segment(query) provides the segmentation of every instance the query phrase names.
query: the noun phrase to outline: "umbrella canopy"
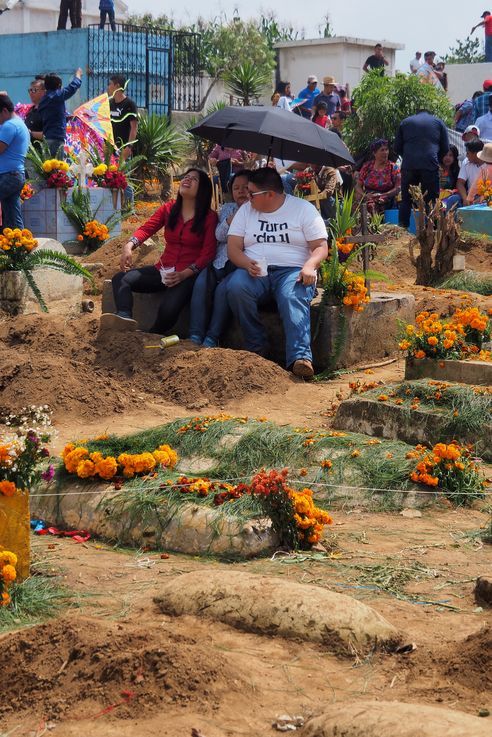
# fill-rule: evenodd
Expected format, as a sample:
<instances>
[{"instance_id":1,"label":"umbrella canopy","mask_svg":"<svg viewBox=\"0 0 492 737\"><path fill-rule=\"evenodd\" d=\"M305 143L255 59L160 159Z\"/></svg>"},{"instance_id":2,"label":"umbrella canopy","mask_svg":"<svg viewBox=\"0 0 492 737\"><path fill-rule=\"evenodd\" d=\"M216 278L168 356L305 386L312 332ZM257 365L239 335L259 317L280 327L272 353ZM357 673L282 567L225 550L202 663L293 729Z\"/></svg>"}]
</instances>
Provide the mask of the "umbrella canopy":
<instances>
[{"instance_id":1,"label":"umbrella canopy","mask_svg":"<svg viewBox=\"0 0 492 737\"><path fill-rule=\"evenodd\" d=\"M189 133L214 142L224 147L235 148L262 154L281 159L314 164L326 165L335 167L354 162L352 156L338 135L323 128L302 117L280 108L270 107L249 107L229 106L212 113L190 129Z\"/></svg>"}]
</instances>

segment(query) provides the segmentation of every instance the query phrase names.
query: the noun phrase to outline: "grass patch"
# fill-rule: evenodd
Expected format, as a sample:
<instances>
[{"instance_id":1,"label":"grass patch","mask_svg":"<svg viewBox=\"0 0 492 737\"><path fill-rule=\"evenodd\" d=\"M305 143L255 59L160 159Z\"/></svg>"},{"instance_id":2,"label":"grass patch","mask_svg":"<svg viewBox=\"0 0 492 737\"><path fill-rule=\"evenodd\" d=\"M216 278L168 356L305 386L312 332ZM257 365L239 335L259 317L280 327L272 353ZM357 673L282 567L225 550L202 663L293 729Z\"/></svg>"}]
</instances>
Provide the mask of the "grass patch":
<instances>
[{"instance_id":1,"label":"grass patch","mask_svg":"<svg viewBox=\"0 0 492 737\"><path fill-rule=\"evenodd\" d=\"M444 289L449 289L472 292L487 296L492 295L492 274L482 273L469 270L455 273L443 280L437 287Z\"/></svg>"},{"instance_id":2,"label":"grass patch","mask_svg":"<svg viewBox=\"0 0 492 737\"><path fill-rule=\"evenodd\" d=\"M11 604L7 607L0 608L0 633L21 627L30 626L43 622L55 616L68 607L75 605L75 594L59 583L56 578L43 576L32 576L20 583L14 583L10 590L11 598Z\"/></svg>"},{"instance_id":3,"label":"grass patch","mask_svg":"<svg viewBox=\"0 0 492 737\"><path fill-rule=\"evenodd\" d=\"M389 404L395 399L403 399L402 410L407 409L410 417L410 406L416 396L419 400L419 409L435 412L442 416L442 423L440 427L442 434L442 439L458 437L465 438L472 436L479 436L491 415L492 409L492 394L482 387L475 388L470 386L456 384L452 385L428 380L406 381L385 387L385 392L389 398ZM367 392L361 396L376 400L382 391L378 388Z\"/></svg>"}]
</instances>

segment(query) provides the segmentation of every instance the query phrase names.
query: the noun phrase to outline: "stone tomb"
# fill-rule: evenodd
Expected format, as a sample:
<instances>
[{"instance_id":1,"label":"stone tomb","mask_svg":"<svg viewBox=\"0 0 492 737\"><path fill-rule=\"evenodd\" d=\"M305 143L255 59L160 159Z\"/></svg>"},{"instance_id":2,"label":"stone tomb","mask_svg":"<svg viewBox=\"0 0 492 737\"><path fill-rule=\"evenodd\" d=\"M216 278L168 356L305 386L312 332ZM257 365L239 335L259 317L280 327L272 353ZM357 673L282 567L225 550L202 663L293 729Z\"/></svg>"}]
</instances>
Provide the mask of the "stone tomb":
<instances>
[{"instance_id":1,"label":"stone tomb","mask_svg":"<svg viewBox=\"0 0 492 737\"><path fill-rule=\"evenodd\" d=\"M319 312L323 311L321 325L313 342L313 354L315 367L319 371L329 367L335 339L341 328L345 333L344 345L334 367L339 368L386 358L398 354L397 340L398 321L415 322L415 300L412 294L371 292L371 301L360 314L347 307L321 305L321 294L316 297L311 306L311 327L312 335L316 334ZM261 309L261 316L267 332L271 359L283 365L285 360L285 342L282 324L276 307L273 303ZM155 321L161 298L160 294L140 294L134 293L134 315L140 330L149 331ZM222 347L239 349L243 347L241 331L239 326L234 320L229 326L224 336ZM189 308L185 308L177 322L167 333L177 333L181 338L189 337ZM115 312L111 281L106 280L103 287L102 312ZM339 319L343 310L344 320Z\"/></svg>"},{"instance_id":2,"label":"stone tomb","mask_svg":"<svg viewBox=\"0 0 492 737\"><path fill-rule=\"evenodd\" d=\"M59 189L54 189L45 188L36 193L33 197L23 203L23 212L24 226L30 230L38 238L50 238L64 243L70 241L67 251L71 253L82 253L82 249L76 240L78 233L62 209L62 202L71 200L73 189L66 191ZM89 195L91 208L95 218L100 222L105 223L111 215L122 208L121 191L102 188L85 188ZM111 238L121 233L121 223L119 220L110 231Z\"/></svg>"},{"instance_id":3,"label":"stone tomb","mask_svg":"<svg viewBox=\"0 0 492 737\"><path fill-rule=\"evenodd\" d=\"M69 314L81 311L83 288L83 280L81 276L75 275L68 275L56 270L48 268L36 268L33 272L33 277L41 292L50 312L57 314ZM5 271L0 274L0 310L11 315L36 313L40 311L39 303L27 283L24 275L18 271ZM66 254L65 248L56 240L49 238L38 238L38 245L37 250L50 250Z\"/></svg>"}]
</instances>

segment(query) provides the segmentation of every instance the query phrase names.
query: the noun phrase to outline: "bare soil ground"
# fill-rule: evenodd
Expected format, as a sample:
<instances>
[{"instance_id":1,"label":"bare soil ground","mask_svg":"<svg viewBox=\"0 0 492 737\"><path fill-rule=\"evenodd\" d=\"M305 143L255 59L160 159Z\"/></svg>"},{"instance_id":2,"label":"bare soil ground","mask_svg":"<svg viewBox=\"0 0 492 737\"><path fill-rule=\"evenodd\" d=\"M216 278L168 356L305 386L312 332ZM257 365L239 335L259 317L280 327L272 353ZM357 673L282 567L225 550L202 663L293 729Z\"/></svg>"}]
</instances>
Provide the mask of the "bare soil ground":
<instances>
[{"instance_id":1,"label":"bare soil ground","mask_svg":"<svg viewBox=\"0 0 492 737\"><path fill-rule=\"evenodd\" d=\"M471 510L455 510L445 505L424 509L422 518L360 511L348 499L345 508L334 513L335 525L327 532L328 558L265 559L233 564L241 569L313 583L359 598L376 609L417 645L412 653L340 659L322 647L241 632L201 618L185 617L175 619L161 615L152 601L161 583L195 569L221 569L226 577L231 564L174 554L162 559L160 554L118 550L95 540L81 545L67 540L34 538L34 554L47 571L62 572L65 584L78 595L77 606L46 624L0 636L3 699L0 714L1 732L16 728L15 737L38 737L46 733L68 737L87 733L93 737L188 737L195 728L197 737L231 737L275 734L270 725L277 714L316 714L343 700L382 699L434 704L475 714L481 708L492 708L491 692L492 652L490 612L477 608L472 593L475 578L490 572L492 548L478 543L476 532L488 522L487 501ZM249 354L225 350L197 351L185 340L168 353L143 348L156 340L151 336L117 336L102 343L98 337L98 304L95 313L69 321L53 315L0 319L0 409L15 409L30 403L51 405L59 434L54 448L73 438L109 432L126 433L199 412L267 417L276 422L317 428L329 426L335 405L348 394L349 380L390 382L403 378L403 361L350 374L325 384L309 384L294 379L281 368ZM413 286L414 272L408 257L408 236L396 233L379 251L373 266L389 275L392 283L381 288L410 290L416 295L418 307L445 312L462 301L462 294ZM86 260L103 264L97 272L98 284L116 271L119 244L112 241ZM467 268L490 271L490 244L479 240L467 254ZM159 246L141 250L138 263L153 263ZM472 295L473 304L490 306L490 299Z\"/></svg>"}]
</instances>

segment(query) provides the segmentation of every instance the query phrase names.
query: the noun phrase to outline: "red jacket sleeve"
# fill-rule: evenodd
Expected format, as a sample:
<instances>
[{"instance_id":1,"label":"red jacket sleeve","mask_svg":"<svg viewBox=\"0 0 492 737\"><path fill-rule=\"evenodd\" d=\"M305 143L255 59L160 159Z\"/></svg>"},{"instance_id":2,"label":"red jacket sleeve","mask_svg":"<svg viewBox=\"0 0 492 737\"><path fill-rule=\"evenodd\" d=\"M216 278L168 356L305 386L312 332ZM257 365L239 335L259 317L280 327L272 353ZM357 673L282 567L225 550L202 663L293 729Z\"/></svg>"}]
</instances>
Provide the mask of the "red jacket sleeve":
<instances>
[{"instance_id":1,"label":"red jacket sleeve","mask_svg":"<svg viewBox=\"0 0 492 737\"><path fill-rule=\"evenodd\" d=\"M217 242L215 235L215 230L217 225L218 219L216 212L209 210L205 222L202 248L198 257L195 263L198 268L202 269L210 263L214 258L216 254Z\"/></svg>"},{"instance_id":2,"label":"red jacket sleeve","mask_svg":"<svg viewBox=\"0 0 492 737\"><path fill-rule=\"evenodd\" d=\"M171 208L175 201L169 201L158 208L154 213L141 227L137 229L133 235L141 243L153 235L159 230L165 226L167 222Z\"/></svg>"}]
</instances>

